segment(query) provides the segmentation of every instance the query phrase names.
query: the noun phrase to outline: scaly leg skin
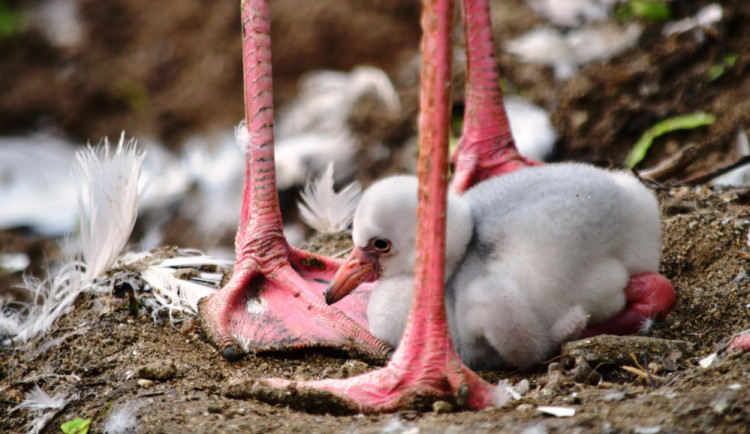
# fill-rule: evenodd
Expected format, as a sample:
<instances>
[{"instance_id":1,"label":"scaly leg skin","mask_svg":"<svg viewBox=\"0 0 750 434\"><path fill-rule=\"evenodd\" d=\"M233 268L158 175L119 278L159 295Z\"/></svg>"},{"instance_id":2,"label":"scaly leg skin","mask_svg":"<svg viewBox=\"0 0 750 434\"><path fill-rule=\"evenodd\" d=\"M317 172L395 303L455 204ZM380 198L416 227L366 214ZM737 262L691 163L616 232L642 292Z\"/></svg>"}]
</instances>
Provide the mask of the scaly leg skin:
<instances>
[{"instance_id":1,"label":"scaly leg skin","mask_svg":"<svg viewBox=\"0 0 750 434\"><path fill-rule=\"evenodd\" d=\"M403 338L392 359L385 368L360 376L344 380L325 380L299 383L281 379L267 379L250 383L242 393L230 393L234 396L254 396L303 408L308 411L336 411L379 412L394 411L415 405L421 407L437 399L445 399L462 408L483 408L491 403L493 388L463 365L451 342L447 322L444 291L444 274L447 150L448 128L450 116L449 94L451 53L450 34L454 9L452 0L424 0L422 17L423 37L422 43L423 57L420 105L422 111L420 117L419 196L417 250L415 277L415 298Z\"/></svg>"},{"instance_id":2,"label":"scaly leg skin","mask_svg":"<svg viewBox=\"0 0 750 434\"><path fill-rule=\"evenodd\" d=\"M474 185L489 178L512 172L521 168L542 164L522 156L518 152L513 139L503 102L498 65L495 59L489 0L462 0L464 37L467 54L467 78L463 133L452 157L454 172L451 188L454 193L462 193Z\"/></svg>"},{"instance_id":3,"label":"scaly leg skin","mask_svg":"<svg viewBox=\"0 0 750 434\"><path fill-rule=\"evenodd\" d=\"M200 303L201 325L208 336L229 360L237 358L242 350L258 352L313 347L332 347L372 359L383 359L391 349L388 345L373 337L366 328L366 307L369 294L363 291L349 303L332 308L325 303L322 295L328 280L332 279L341 262L289 247L284 237L276 187L273 145L273 119L269 6L267 1L242 0L243 53L247 131L239 130L237 139L245 154L246 166L243 204L236 240L236 259L234 275L226 286Z\"/></svg>"}]
</instances>

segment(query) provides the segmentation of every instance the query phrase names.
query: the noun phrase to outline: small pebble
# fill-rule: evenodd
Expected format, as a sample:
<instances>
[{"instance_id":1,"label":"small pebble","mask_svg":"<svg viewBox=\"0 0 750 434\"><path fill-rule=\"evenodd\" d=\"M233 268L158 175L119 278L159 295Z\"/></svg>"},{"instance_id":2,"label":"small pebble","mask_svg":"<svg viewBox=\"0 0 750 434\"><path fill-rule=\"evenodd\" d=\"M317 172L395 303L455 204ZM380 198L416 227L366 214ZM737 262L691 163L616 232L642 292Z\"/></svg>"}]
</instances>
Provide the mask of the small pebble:
<instances>
[{"instance_id":1,"label":"small pebble","mask_svg":"<svg viewBox=\"0 0 750 434\"><path fill-rule=\"evenodd\" d=\"M453 407L449 402L445 401L437 401L432 404L433 411L436 413L449 413L453 411Z\"/></svg>"}]
</instances>

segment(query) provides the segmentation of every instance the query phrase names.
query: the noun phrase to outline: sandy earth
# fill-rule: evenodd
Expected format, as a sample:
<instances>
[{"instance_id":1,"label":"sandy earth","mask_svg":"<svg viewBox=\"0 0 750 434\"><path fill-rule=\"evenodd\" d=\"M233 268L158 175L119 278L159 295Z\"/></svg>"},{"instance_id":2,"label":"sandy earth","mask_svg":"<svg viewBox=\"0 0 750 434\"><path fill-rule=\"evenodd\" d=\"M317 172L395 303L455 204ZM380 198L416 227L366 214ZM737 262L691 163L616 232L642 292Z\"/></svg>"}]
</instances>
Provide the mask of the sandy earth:
<instances>
[{"instance_id":1,"label":"sandy earth","mask_svg":"<svg viewBox=\"0 0 750 434\"><path fill-rule=\"evenodd\" d=\"M750 328L750 277L747 272L750 190L679 186L677 182L736 160L735 135L750 122L750 5L737 1L724 4L725 17L719 29L699 44L693 35L662 36L659 24L648 24L638 46L606 63L584 66L574 78L556 83L549 69L519 64L510 54L499 54L502 76L520 93L550 110L561 135L557 157L617 166L644 130L665 117L702 110L716 114L717 122L710 127L672 134L657 141L642 168L650 168L689 143L696 146L694 163L653 185L662 205L665 232L662 271L677 289L677 305L665 322L653 328L645 342L624 338L579 343L558 360L521 372L481 372L490 382L529 380L529 393L502 408L471 412L405 411L390 415L356 415L308 414L310 403L294 398L275 404L230 397L229 383L268 376L304 379L343 377L376 368L341 354L317 351L295 354L251 355L230 364L207 342L194 321L187 320L173 327L165 317L156 322L145 307L133 316L126 300L110 296L81 296L74 312L58 321L44 338L27 350L4 348L0 352L0 432L25 432L33 412L13 409L36 383L53 394L64 392L78 395L47 425L46 432L59 432L59 424L76 417L93 418L92 430L98 433L109 414L129 403L134 406L141 432L311 431L404 432L483 431L528 432L745 432L750 423L750 353L732 355L706 369L697 362L717 349L734 333ZM238 8L232 1L206 5L184 0L154 4L140 0L80 1L79 6L88 31L81 45L63 50L51 46L34 28L0 41L0 134L8 135L47 127L81 141L119 134L120 130L158 137L175 146L187 133L233 125L242 114ZM317 2L312 6L281 0L272 2L277 101L281 104L294 94L294 82L303 71L323 67L346 69L365 62L386 68L398 88L405 106L403 119L388 121L360 106L350 121L361 136L395 148L413 133L417 90L407 67L418 46L418 2ZM29 273L40 274L46 261L58 259L54 243L21 230L0 233L0 251L29 253L33 260ZM540 22L520 1L497 2L493 14L498 42L517 35ZM715 80L707 80L707 71L729 53L738 54L737 61ZM557 418L538 412L540 404L575 408L574 417ZM676 18L691 15L708 1L687 1L672 5ZM366 167L365 181L394 170L394 163ZM621 367L638 367L630 353L652 374L644 379ZM329 253L340 249L340 242L319 242L313 247ZM5 293L19 275L1 275L0 288ZM461 110L461 74L456 77L455 109ZM589 362L583 363L571 354L584 354ZM21 7L35 2L8 2Z\"/></svg>"}]
</instances>

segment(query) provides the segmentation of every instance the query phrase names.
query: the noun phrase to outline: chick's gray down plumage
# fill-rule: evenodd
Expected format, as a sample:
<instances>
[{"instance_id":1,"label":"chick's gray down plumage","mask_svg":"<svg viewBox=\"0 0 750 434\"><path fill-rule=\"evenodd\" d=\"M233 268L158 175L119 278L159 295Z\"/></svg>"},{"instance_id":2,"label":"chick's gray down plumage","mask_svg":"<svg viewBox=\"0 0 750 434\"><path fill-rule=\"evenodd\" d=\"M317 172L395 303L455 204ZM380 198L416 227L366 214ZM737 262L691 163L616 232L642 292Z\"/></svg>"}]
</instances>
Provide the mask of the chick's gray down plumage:
<instances>
[{"instance_id":1,"label":"chick's gray down plumage","mask_svg":"<svg viewBox=\"0 0 750 434\"><path fill-rule=\"evenodd\" d=\"M542 360L567 340L574 338L590 323L604 321L621 311L625 305L624 289L630 276L645 272L657 272L660 258L661 225L658 204L654 195L629 173L604 170L581 164L555 164L525 169L485 181L460 196L450 194L448 198L446 253L446 295L448 320L453 341L464 363L473 368L492 368L504 366L526 367ZM356 246L364 247L374 237L389 239L392 246L389 254L379 258L380 278L368 305L369 327L375 336L396 347L401 339L412 300L416 223L417 183L414 177L396 176L374 183L364 194L354 218L353 239Z\"/></svg>"}]
</instances>

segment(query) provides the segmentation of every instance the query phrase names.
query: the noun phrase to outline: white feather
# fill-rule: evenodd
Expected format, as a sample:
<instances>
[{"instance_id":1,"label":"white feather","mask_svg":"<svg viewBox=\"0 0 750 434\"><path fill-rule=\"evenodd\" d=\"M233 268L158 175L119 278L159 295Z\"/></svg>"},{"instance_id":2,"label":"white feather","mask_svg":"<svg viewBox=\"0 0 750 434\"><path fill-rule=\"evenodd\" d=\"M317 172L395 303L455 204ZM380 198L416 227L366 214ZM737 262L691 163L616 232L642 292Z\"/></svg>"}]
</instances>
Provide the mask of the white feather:
<instances>
[{"instance_id":1,"label":"white feather","mask_svg":"<svg viewBox=\"0 0 750 434\"><path fill-rule=\"evenodd\" d=\"M300 203L299 207L303 220L313 228L322 233L335 233L346 229L351 222L361 193L361 187L356 181L346 186L338 194L334 190L333 164L329 164L325 172L316 180L309 182L305 187L301 196L304 203Z\"/></svg>"},{"instance_id":2,"label":"white feather","mask_svg":"<svg viewBox=\"0 0 750 434\"><path fill-rule=\"evenodd\" d=\"M14 408L17 409L28 409L34 411L42 411L50 409L61 409L68 403L68 393L62 392L57 394L53 397L48 394L36 384L35 387L28 393L23 401Z\"/></svg>"},{"instance_id":3,"label":"white feather","mask_svg":"<svg viewBox=\"0 0 750 434\"><path fill-rule=\"evenodd\" d=\"M32 303L21 306L21 310L11 307L7 301L0 299L0 346L13 343L22 345L45 333L56 319L72 310L74 301L82 291L101 291L101 286L94 283L94 278L111 268L130 235L136 218L137 208L139 172L144 155L136 150L133 142L126 143L123 135L114 154L110 155L108 142L97 148L89 147L77 155L79 167L73 172L84 185L80 186L78 197L81 216L81 230L83 262L69 257L57 271L49 273L50 277L43 280L31 277L26 278L23 286L32 294Z\"/></svg>"},{"instance_id":4,"label":"white feather","mask_svg":"<svg viewBox=\"0 0 750 434\"><path fill-rule=\"evenodd\" d=\"M108 434L120 434L133 433L137 432L137 420L136 413L140 408L141 406L131 401L110 412L109 416L106 421L102 430L103 433Z\"/></svg>"},{"instance_id":5,"label":"white feather","mask_svg":"<svg viewBox=\"0 0 750 434\"><path fill-rule=\"evenodd\" d=\"M86 264L86 279L91 280L112 266L131 234L137 216L139 175L145 154L136 149L134 140L125 142L123 132L114 154L110 156L109 141L105 138L102 146L94 149L90 146L77 154L78 167L74 169L74 175L84 182L85 187L78 190L78 202L81 215L81 238L83 245L83 257Z\"/></svg>"}]
</instances>

